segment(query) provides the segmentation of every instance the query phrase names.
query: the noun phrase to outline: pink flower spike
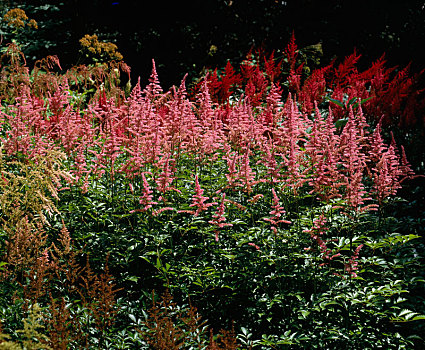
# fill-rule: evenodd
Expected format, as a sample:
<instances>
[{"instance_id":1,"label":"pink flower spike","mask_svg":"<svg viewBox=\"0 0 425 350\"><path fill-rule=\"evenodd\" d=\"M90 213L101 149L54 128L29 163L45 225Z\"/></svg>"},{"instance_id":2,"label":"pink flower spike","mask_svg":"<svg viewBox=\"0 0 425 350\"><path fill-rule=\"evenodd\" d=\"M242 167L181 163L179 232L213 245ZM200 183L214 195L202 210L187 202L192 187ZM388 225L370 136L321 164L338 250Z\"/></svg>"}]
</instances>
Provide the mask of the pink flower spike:
<instances>
[{"instance_id":1,"label":"pink flower spike","mask_svg":"<svg viewBox=\"0 0 425 350\"><path fill-rule=\"evenodd\" d=\"M157 216L163 212L166 211L172 211L175 209L171 207L164 207L157 210L154 210L152 214L154 215L152 216Z\"/></svg>"},{"instance_id":2,"label":"pink flower spike","mask_svg":"<svg viewBox=\"0 0 425 350\"><path fill-rule=\"evenodd\" d=\"M273 203L272 208L274 209L270 211L270 215L273 215L269 218L264 218L264 221L270 222L272 231L276 234L277 234L277 230L276 226L280 223L285 223L290 224L291 222L287 220L283 220L279 218L286 212L285 212L284 208L279 205L279 199L273 187L272 191L273 197Z\"/></svg>"},{"instance_id":3,"label":"pink flower spike","mask_svg":"<svg viewBox=\"0 0 425 350\"><path fill-rule=\"evenodd\" d=\"M228 226L233 226L233 225L228 223L224 223L225 220L226 222L226 218L224 217L225 205L225 193L223 193L221 202L217 211L213 216L213 220L210 220L209 223L210 223L218 227L218 228L222 228Z\"/></svg>"},{"instance_id":4,"label":"pink flower spike","mask_svg":"<svg viewBox=\"0 0 425 350\"><path fill-rule=\"evenodd\" d=\"M143 188L143 192L142 196L138 202L144 206L143 211L147 211L150 208L155 204L159 204L156 202L152 201L153 197L152 193L154 192L150 190L150 189L149 185L145 176L145 173L142 173Z\"/></svg>"},{"instance_id":5,"label":"pink flower spike","mask_svg":"<svg viewBox=\"0 0 425 350\"><path fill-rule=\"evenodd\" d=\"M204 190L200 187L198 179L198 177L196 174L195 179L195 190L196 194L192 197L192 203L189 207L195 207L197 208L195 213L194 216L196 216L201 212L206 210L210 207L218 203L204 203L210 198L203 196L203 194Z\"/></svg>"},{"instance_id":6,"label":"pink flower spike","mask_svg":"<svg viewBox=\"0 0 425 350\"><path fill-rule=\"evenodd\" d=\"M355 271L358 270L358 262L357 260L359 256L359 253L363 246L363 244L360 244L355 250L351 258L349 259L347 264L345 264L345 271L347 271L353 278L358 277Z\"/></svg>"},{"instance_id":7,"label":"pink flower spike","mask_svg":"<svg viewBox=\"0 0 425 350\"><path fill-rule=\"evenodd\" d=\"M247 244L253 247L257 250L260 251L260 247L257 245L251 242Z\"/></svg>"}]
</instances>

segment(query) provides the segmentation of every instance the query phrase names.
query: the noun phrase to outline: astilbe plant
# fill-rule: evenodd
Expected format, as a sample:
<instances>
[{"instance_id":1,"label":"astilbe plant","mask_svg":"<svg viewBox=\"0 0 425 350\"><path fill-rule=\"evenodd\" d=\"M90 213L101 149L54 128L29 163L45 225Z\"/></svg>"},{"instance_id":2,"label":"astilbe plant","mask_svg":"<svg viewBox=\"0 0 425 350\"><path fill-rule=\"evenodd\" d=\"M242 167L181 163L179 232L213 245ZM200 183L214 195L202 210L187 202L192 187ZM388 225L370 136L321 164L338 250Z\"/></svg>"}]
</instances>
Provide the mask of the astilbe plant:
<instances>
[{"instance_id":1,"label":"astilbe plant","mask_svg":"<svg viewBox=\"0 0 425 350\"><path fill-rule=\"evenodd\" d=\"M327 231L326 222L327 221L326 217L322 214L319 218L314 220L312 228L304 230L304 232L309 233L311 237L317 244L319 248L320 254L320 258L324 261L321 265L327 264L335 258L339 257L342 253L335 253L330 249L328 248L326 240L322 238ZM305 250L310 250L310 248L305 248Z\"/></svg>"},{"instance_id":2,"label":"astilbe plant","mask_svg":"<svg viewBox=\"0 0 425 350\"><path fill-rule=\"evenodd\" d=\"M210 207L218 203L207 203L206 201L211 198L204 196L203 195L204 191L200 186L198 179L198 175L195 175L195 193L192 198L192 204L190 204L190 208L191 207L197 208L196 209L193 214L195 216L199 215L201 212L205 211Z\"/></svg>"},{"instance_id":3,"label":"astilbe plant","mask_svg":"<svg viewBox=\"0 0 425 350\"><path fill-rule=\"evenodd\" d=\"M27 230L30 238L35 237L33 241L27 242L32 244L31 249L27 249L26 256L17 255L9 250L2 260L7 262L8 269L3 272L1 282L20 285L20 291L16 290L12 300L16 301L21 298L25 301L23 305L26 310L33 305L39 304L45 306L43 310L43 334L48 335L47 342L52 348L65 349L71 344L79 344L84 347L93 342L89 337L86 327L92 327L102 334L106 333L109 327L113 324L116 312L115 305L115 295L117 291L107 267L107 262L103 273L97 274L91 270L88 260L85 267L77 262L78 256L74 250L67 229L63 227L56 243L48 244L45 231L41 228L31 230L27 224ZM81 300L83 310L87 310L93 320L89 325L67 301L74 300Z\"/></svg>"},{"instance_id":4,"label":"astilbe plant","mask_svg":"<svg viewBox=\"0 0 425 350\"><path fill-rule=\"evenodd\" d=\"M153 304L149 311L148 319L144 324L144 328L137 330L147 342L152 349L160 350L191 348L195 347L210 350L228 349L239 349L233 328L232 331L221 330L220 334L215 337L212 328L208 336L206 321L202 321L202 318L195 307L191 305L186 308L181 308L173 301L172 297L167 290L162 296L160 301L155 301L155 294L152 294Z\"/></svg>"},{"instance_id":5,"label":"astilbe plant","mask_svg":"<svg viewBox=\"0 0 425 350\"><path fill-rule=\"evenodd\" d=\"M215 238L217 242L219 239L219 229L226 227L229 227L234 226L230 223L226 223L226 217L224 216L225 210L225 199L226 195L224 192L222 195L221 201L218 208L216 212L213 216L213 220L210 220L209 223L219 228L215 230Z\"/></svg>"},{"instance_id":6,"label":"astilbe plant","mask_svg":"<svg viewBox=\"0 0 425 350\"><path fill-rule=\"evenodd\" d=\"M15 301L23 300L23 308L28 309L33 305L51 305L52 313L44 317L44 329L49 331L50 340L42 348L48 348L48 343L57 348L62 348L72 340L63 336L81 327L77 317L71 323L71 317L63 302L59 306L63 312L56 312L58 293L63 292L63 286L69 284L68 295L63 295L59 298L69 297L74 291L78 291L84 306L91 311L95 320L95 325L100 332L105 332L114 317L114 296L116 291L107 267L104 273L98 276L91 271L88 264L82 269L76 261L78 255L73 251L69 233L64 224L56 240L48 235L46 228L52 215L59 212L56 205L63 181L72 181L72 177L63 168L64 154L54 149L45 149L31 159L20 158L16 161L12 155L6 155L2 147L0 159L0 165L2 180L0 187L1 219L2 240L0 248L2 265L6 266L1 272L1 283L5 285L14 285L18 287L10 297Z\"/></svg>"},{"instance_id":7,"label":"astilbe plant","mask_svg":"<svg viewBox=\"0 0 425 350\"><path fill-rule=\"evenodd\" d=\"M418 86L423 72L409 74L410 66L402 68L394 67L386 68L384 55L379 58L367 69L359 72L357 66L362 56L356 52L346 57L339 65L335 59L326 66L313 69L306 78L304 71L304 62L299 59L303 49L298 47L293 33L288 44L282 51L282 57L286 63L276 59L273 54L269 56L262 50L252 51L247 55L247 59L240 63L240 75L228 67L230 63L220 72L217 68L208 77L208 84L213 100L217 102L227 102L242 91L253 106L260 107L267 97L266 90L277 84L287 87L287 91L296 96L303 112L310 113L314 110L314 102L321 103L330 98L334 105L334 116L335 120L343 118L348 114L349 101L358 100L363 101L365 114L370 121L376 122L383 116L383 122L385 126L396 125L405 128L409 128L415 125L423 125L423 121L418 117L425 108L425 101ZM201 82L195 85L195 90L200 90Z\"/></svg>"}]
</instances>

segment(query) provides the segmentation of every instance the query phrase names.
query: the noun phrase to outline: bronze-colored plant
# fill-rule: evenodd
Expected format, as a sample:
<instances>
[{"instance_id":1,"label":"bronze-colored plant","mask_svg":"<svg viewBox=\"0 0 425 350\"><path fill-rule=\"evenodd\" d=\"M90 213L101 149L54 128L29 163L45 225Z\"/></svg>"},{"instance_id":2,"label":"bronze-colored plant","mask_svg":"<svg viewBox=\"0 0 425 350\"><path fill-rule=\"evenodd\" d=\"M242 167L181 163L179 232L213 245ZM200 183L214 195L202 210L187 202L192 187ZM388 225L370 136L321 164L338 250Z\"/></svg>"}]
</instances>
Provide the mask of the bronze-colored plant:
<instances>
[{"instance_id":1,"label":"bronze-colored plant","mask_svg":"<svg viewBox=\"0 0 425 350\"><path fill-rule=\"evenodd\" d=\"M114 44L109 42L105 42L99 41L97 35L91 35L87 34L82 38L80 40L81 50L87 57L91 57L95 62L105 62L113 60L118 61L122 61L123 57L121 53L117 51L118 47Z\"/></svg>"},{"instance_id":2,"label":"bronze-colored plant","mask_svg":"<svg viewBox=\"0 0 425 350\"><path fill-rule=\"evenodd\" d=\"M237 350L238 346L233 327L231 331L221 330L219 335L215 337L211 328L209 338L206 331L206 322L202 318L195 307L191 304L188 308L180 309L173 299L168 290L162 296L160 302L156 301L154 291L152 293L153 303L151 308L148 313L149 317L145 323L146 329L138 331L149 345L156 350L175 350L187 348L189 342L191 347L204 348L210 350L216 350L220 349L227 350Z\"/></svg>"},{"instance_id":3,"label":"bronze-colored plant","mask_svg":"<svg viewBox=\"0 0 425 350\"><path fill-rule=\"evenodd\" d=\"M75 337L75 333L72 332L72 326L75 321L71 319L70 311L66 305L64 297L58 300L54 298L50 294L50 302L49 309L51 314L51 318L48 322L47 328L49 332L50 345L55 349L60 350L64 350L68 349L68 346Z\"/></svg>"},{"instance_id":4,"label":"bronze-colored plant","mask_svg":"<svg viewBox=\"0 0 425 350\"><path fill-rule=\"evenodd\" d=\"M29 69L26 65L25 57L18 45L15 43L10 43L4 52L0 57L0 96L3 101L13 103L18 95L19 96L23 89L27 88L30 83Z\"/></svg>"},{"instance_id":5,"label":"bronze-colored plant","mask_svg":"<svg viewBox=\"0 0 425 350\"><path fill-rule=\"evenodd\" d=\"M12 8L14 9L10 9L4 16L3 19L9 27L13 28L14 30L18 30L23 28L26 26L28 26L35 29L39 29L38 28L37 22L33 19L29 19L25 11L19 8Z\"/></svg>"}]
</instances>

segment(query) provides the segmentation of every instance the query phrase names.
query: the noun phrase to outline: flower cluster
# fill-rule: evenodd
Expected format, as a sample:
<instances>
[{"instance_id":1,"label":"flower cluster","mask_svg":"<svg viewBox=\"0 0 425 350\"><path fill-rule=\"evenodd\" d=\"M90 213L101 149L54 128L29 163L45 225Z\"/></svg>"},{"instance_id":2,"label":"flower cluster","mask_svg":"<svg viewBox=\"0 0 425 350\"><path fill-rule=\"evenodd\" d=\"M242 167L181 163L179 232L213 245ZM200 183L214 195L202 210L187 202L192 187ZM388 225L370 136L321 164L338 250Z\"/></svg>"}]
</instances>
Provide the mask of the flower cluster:
<instances>
[{"instance_id":1,"label":"flower cluster","mask_svg":"<svg viewBox=\"0 0 425 350\"><path fill-rule=\"evenodd\" d=\"M352 277L357 277L356 269L357 271L358 269L358 261L359 253L363 246L363 244L360 244L355 250L353 254L350 259L349 259L347 264L345 264L345 271L349 273Z\"/></svg>"},{"instance_id":2,"label":"flower cluster","mask_svg":"<svg viewBox=\"0 0 425 350\"><path fill-rule=\"evenodd\" d=\"M304 232L309 233L312 239L317 242L321 254L321 258L328 262L341 255L340 253L333 254L332 250L328 248L327 243L322 237L327 230L326 226L326 217L322 214L318 219L314 220L313 225L311 229L304 230ZM307 247L306 250L310 250ZM325 263L320 264L324 265Z\"/></svg>"},{"instance_id":3,"label":"flower cluster","mask_svg":"<svg viewBox=\"0 0 425 350\"><path fill-rule=\"evenodd\" d=\"M216 212L213 216L213 220L210 220L209 223L217 227L218 228L229 227L233 226L233 225L229 223L225 223L226 219L224 215L225 209L225 199L226 195L224 192L222 195L222 199L218 208ZM216 237L216 241L218 241L218 235L219 231L215 230Z\"/></svg>"},{"instance_id":4,"label":"flower cluster","mask_svg":"<svg viewBox=\"0 0 425 350\"><path fill-rule=\"evenodd\" d=\"M273 202L272 209L269 214L272 215L270 218L264 218L264 221L270 222L272 231L276 234L277 234L277 227L280 223L284 223L288 224L292 223L290 221L281 219L282 216L285 212L284 208L279 204L279 199L276 193L274 187L272 190L273 200Z\"/></svg>"},{"instance_id":5,"label":"flower cluster","mask_svg":"<svg viewBox=\"0 0 425 350\"><path fill-rule=\"evenodd\" d=\"M196 211L194 213L195 217L196 216L203 211L205 211L210 207L218 203L206 203L206 201L210 198L208 197L203 196L204 190L200 187L198 179L198 175L196 175L195 178L195 194L192 199L192 203L189 207L196 207Z\"/></svg>"},{"instance_id":6,"label":"flower cluster","mask_svg":"<svg viewBox=\"0 0 425 350\"><path fill-rule=\"evenodd\" d=\"M113 60L118 61L122 61L123 57L121 53L117 51L118 47L114 44L109 42L105 42L99 41L97 35L91 35L87 34L82 38L80 40L80 44L82 48L82 52L86 53L87 56L103 62L105 61L109 61Z\"/></svg>"},{"instance_id":7,"label":"flower cluster","mask_svg":"<svg viewBox=\"0 0 425 350\"><path fill-rule=\"evenodd\" d=\"M24 28L26 25L32 28L37 29L38 29L38 25L36 21L33 19L28 20L28 16L26 15L25 11L19 8L15 8L10 10L4 15L3 19L7 24L9 26L17 30L20 29Z\"/></svg>"}]
</instances>

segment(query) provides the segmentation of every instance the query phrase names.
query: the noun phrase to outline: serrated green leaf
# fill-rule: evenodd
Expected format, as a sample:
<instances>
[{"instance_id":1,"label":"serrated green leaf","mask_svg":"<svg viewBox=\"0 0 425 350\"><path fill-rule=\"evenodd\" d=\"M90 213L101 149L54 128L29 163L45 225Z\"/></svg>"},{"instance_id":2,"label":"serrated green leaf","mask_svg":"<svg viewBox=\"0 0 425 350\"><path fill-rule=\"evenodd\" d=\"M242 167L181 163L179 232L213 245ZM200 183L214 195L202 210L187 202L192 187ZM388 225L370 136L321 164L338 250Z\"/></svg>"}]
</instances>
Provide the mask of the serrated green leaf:
<instances>
[{"instance_id":1,"label":"serrated green leaf","mask_svg":"<svg viewBox=\"0 0 425 350\"><path fill-rule=\"evenodd\" d=\"M410 320L412 321L421 320L425 320L425 315L419 315L414 317Z\"/></svg>"}]
</instances>

